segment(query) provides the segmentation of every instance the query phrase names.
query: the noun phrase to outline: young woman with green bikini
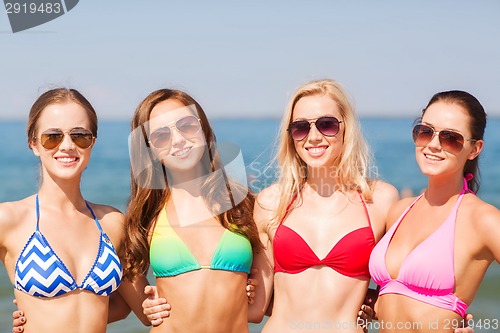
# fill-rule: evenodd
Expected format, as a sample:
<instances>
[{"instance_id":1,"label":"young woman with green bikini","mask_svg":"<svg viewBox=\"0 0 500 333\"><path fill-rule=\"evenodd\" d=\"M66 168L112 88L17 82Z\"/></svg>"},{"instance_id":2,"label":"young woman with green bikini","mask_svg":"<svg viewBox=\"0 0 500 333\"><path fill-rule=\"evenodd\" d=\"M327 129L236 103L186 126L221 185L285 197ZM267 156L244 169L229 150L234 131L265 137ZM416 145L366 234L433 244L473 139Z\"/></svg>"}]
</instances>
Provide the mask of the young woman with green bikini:
<instances>
[{"instance_id":1,"label":"young woman with green bikini","mask_svg":"<svg viewBox=\"0 0 500 333\"><path fill-rule=\"evenodd\" d=\"M229 178L220 157L214 134L202 108L192 97L182 91L163 89L150 93L138 107L133 117L131 138L132 188L127 215L127 243L128 255L124 270L132 276L146 272L150 264L155 276L158 295L168 300L172 307L170 318L161 325L153 328L151 332L248 332L248 320L258 321L262 319L267 305L259 302L252 305L249 312L246 284L252 265L260 269L261 274L268 274L256 226L252 219L253 199L247 188ZM143 166L144 161L150 161L149 166Z\"/></svg>"}]
</instances>

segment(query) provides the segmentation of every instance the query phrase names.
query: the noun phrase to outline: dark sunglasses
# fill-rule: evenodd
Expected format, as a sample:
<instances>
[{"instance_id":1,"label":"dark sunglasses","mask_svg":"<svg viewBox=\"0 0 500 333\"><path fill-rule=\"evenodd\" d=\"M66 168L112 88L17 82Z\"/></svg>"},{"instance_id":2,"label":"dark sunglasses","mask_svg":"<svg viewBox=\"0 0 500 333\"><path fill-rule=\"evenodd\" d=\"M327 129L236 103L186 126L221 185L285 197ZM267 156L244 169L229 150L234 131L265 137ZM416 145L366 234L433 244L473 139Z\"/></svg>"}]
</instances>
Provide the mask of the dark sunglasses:
<instances>
[{"instance_id":1,"label":"dark sunglasses","mask_svg":"<svg viewBox=\"0 0 500 333\"><path fill-rule=\"evenodd\" d=\"M441 146L443 150L453 153L459 152L463 147L465 141L477 142L477 139L464 139L463 135L459 133L452 130L447 130L435 131L431 126L423 124L418 124L413 127L412 134L413 140L416 146L425 146L431 142L435 135L438 135L439 141Z\"/></svg>"},{"instance_id":2,"label":"dark sunglasses","mask_svg":"<svg viewBox=\"0 0 500 333\"><path fill-rule=\"evenodd\" d=\"M300 141L307 137L310 131L312 123L317 129L322 135L330 137L334 136L339 132L342 121L340 121L336 118L332 116L319 117L321 118L302 120L294 121L289 124L288 130L293 140Z\"/></svg>"},{"instance_id":3,"label":"dark sunglasses","mask_svg":"<svg viewBox=\"0 0 500 333\"><path fill-rule=\"evenodd\" d=\"M172 136L172 128L175 127L184 137L188 139L193 137L200 131L201 127L200 121L197 117L193 116L186 116L166 126L161 127L155 130L150 136L150 144L156 148L165 148L170 144Z\"/></svg>"},{"instance_id":4,"label":"dark sunglasses","mask_svg":"<svg viewBox=\"0 0 500 333\"><path fill-rule=\"evenodd\" d=\"M95 137L91 131L81 128L74 128L66 132L65 132L60 129L50 129L45 131L41 134L40 143L45 149L53 149L59 146L63 142L65 134L68 134L75 145L82 149L89 148L93 143Z\"/></svg>"}]
</instances>

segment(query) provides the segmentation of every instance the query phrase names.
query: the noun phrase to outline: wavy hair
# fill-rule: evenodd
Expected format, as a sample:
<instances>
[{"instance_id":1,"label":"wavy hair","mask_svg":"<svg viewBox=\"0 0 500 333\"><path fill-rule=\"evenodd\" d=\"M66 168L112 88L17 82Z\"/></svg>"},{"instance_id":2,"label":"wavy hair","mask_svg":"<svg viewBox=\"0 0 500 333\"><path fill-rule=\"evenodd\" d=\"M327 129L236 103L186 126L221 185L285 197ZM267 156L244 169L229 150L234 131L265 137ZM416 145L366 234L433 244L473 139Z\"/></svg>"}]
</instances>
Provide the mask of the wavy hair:
<instances>
[{"instance_id":1,"label":"wavy hair","mask_svg":"<svg viewBox=\"0 0 500 333\"><path fill-rule=\"evenodd\" d=\"M233 207L222 213L214 213L215 218L220 222L223 227L246 237L250 240L254 253L258 252L263 247L259 239L257 228L252 217L254 201L254 196L246 187L227 178L221 163L219 153L216 146L216 137L201 106L190 96L186 93L178 90L168 89L160 89L149 94L140 104L135 111L132 122L132 131L140 130L137 140L143 140L143 143L130 143L130 155L131 161L138 159L154 159L151 155L148 142L148 124L153 107L166 100L175 100L187 106L194 106L198 115L207 146L204 158L207 153L212 173L207 177L202 186L203 197L207 207L214 209L223 205ZM127 251L125 255L124 276L131 280L138 274L145 274L149 266L149 246L148 237L160 212L164 207L171 195L164 166L160 163L153 163L153 165L143 170L140 175L135 175L131 169L131 192L126 217L126 232L125 247ZM164 185L159 188L155 182L160 178L164 179ZM235 205L234 198L238 196L245 198L239 203ZM223 172L212 172L219 169ZM229 193L229 197L224 194Z\"/></svg>"},{"instance_id":2,"label":"wavy hair","mask_svg":"<svg viewBox=\"0 0 500 333\"><path fill-rule=\"evenodd\" d=\"M295 106L301 98L309 96L327 96L336 102L339 108L344 126L343 139L343 148L340 156L338 156L332 177L336 179L339 190L345 192L353 190L359 191L367 202L372 201L372 190L368 180L369 168L372 159L367 145L363 137L352 105L340 84L332 80L324 79L310 82L299 87L294 94L288 104L281 122L278 147L277 162L279 169L278 183L280 190L280 199L276 213L275 220L280 221L286 214L288 206L295 196L299 195L308 177L307 165L296 152L293 140L288 132L289 125L292 120Z\"/></svg>"}]
</instances>

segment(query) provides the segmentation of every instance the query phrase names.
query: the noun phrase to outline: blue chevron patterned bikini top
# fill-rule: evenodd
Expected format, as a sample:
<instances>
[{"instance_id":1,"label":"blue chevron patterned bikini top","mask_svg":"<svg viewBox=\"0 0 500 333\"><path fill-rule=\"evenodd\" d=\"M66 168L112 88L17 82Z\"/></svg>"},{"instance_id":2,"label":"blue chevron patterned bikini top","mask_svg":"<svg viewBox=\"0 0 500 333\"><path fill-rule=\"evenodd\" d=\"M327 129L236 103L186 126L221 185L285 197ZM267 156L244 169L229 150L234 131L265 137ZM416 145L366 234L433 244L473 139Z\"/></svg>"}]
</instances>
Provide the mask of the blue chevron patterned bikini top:
<instances>
[{"instance_id":1,"label":"blue chevron patterned bikini top","mask_svg":"<svg viewBox=\"0 0 500 333\"><path fill-rule=\"evenodd\" d=\"M36 229L27 242L16 263L15 270L15 288L30 295L38 297L55 297L78 289L87 290L99 295L107 296L117 289L121 281L122 269L118 256L110 240L104 231L90 206L86 203L100 232L100 236L98 253L94 263L82 283L78 285L68 269L52 248L39 229L40 212L37 194L36 199L36 214L37 220Z\"/></svg>"}]
</instances>

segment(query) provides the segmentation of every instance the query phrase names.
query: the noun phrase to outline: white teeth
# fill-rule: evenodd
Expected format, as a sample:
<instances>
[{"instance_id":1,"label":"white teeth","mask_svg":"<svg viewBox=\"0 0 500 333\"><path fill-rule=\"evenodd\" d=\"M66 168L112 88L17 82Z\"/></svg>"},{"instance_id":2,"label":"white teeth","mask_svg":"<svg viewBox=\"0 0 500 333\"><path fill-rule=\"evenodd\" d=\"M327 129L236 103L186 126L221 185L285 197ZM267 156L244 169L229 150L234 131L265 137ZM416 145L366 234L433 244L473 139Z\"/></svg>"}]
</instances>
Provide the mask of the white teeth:
<instances>
[{"instance_id":1,"label":"white teeth","mask_svg":"<svg viewBox=\"0 0 500 333\"><path fill-rule=\"evenodd\" d=\"M430 155L425 155L426 158L432 160L436 161L440 161L444 159L441 158L436 156Z\"/></svg>"},{"instance_id":2,"label":"white teeth","mask_svg":"<svg viewBox=\"0 0 500 333\"><path fill-rule=\"evenodd\" d=\"M177 152L173 153L173 156L182 156L187 154L190 150L190 148L186 148L179 151L175 151Z\"/></svg>"},{"instance_id":3,"label":"white teeth","mask_svg":"<svg viewBox=\"0 0 500 333\"><path fill-rule=\"evenodd\" d=\"M322 152L327 148L324 147L312 147L308 149L309 152L313 154L318 154Z\"/></svg>"},{"instance_id":4,"label":"white teeth","mask_svg":"<svg viewBox=\"0 0 500 333\"><path fill-rule=\"evenodd\" d=\"M57 160L63 163L70 163L76 161L76 158L75 157L71 158L67 157L63 157L65 158L57 158Z\"/></svg>"}]
</instances>

